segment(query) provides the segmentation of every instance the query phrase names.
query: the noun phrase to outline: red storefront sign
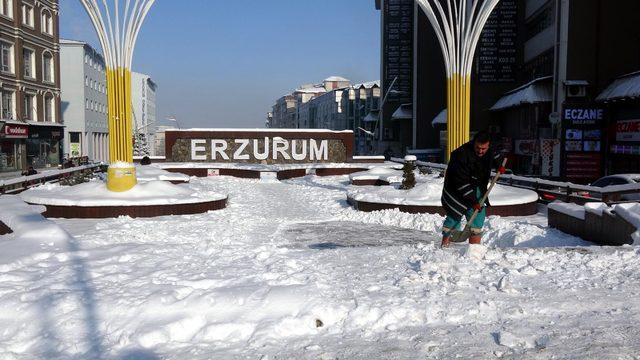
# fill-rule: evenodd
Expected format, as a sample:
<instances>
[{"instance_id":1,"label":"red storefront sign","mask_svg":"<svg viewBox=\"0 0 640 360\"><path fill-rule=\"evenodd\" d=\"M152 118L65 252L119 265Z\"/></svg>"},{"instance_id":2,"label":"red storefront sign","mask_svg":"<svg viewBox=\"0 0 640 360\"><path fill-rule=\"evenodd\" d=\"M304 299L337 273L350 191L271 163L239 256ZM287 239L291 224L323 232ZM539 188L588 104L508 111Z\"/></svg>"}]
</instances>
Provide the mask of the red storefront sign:
<instances>
[{"instance_id":1,"label":"red storefront sign","mask_svg":"<svg viewBox=\"0 0 640 360\"><path fill-rule=\"evenodd\" d=\"M28 128L27 126L19 125L6 124L4 128L4 137L7 138L28 138L29 134Z\"/></svg>"},{"instance_id":2,"label":"red storefront sign","mask_svg":"<svg viewBox=\"0 0 640 360\"><path fill-rule=\"evenodd\" d=\"M640 142L640 120L626 120L624 121L618 121L616 125L616 140L623 142Z\"/></svg>"}]
</instances>

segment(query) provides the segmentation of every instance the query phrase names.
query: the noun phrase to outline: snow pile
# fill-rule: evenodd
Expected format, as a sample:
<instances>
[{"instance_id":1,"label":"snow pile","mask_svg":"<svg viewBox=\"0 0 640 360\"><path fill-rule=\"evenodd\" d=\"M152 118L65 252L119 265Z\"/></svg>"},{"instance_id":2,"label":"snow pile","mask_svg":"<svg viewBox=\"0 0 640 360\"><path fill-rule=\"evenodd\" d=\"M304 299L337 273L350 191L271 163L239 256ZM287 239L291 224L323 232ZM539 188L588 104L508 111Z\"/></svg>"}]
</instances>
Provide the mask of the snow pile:
<instances>
[{"instance_id":1,"label":"snow pile","mask_svg":"<svg viewBox=\"0 0 640 360\"><path fill-rule=\"evenodd\" d=\"M391 168L385 167L375 167L367 171L357 172L349 175L351 181L374 180L378 180L385 181L389 183L402 183L403 175L402 171Z\"/></svg>"},{"instance_id":2,"label":"snow pile","mask_svg":"<svg viewBox=\"0 0 640 360\"><path fill-rule=\"evenodd\" d=\"M15 262L24 257L35 256L39 253L44 252L46 253L60 250L71 237L68 233L55 223L43 217L41 213L46 210L44 206L27 204L20 199L17 195L4 195L0 197L0 220L14 231L11 234L0 236L0 243L2 243L2 250L0 253L0 272L3 272L3 265Z\"/></svg>"},{"instance_id":3,"label":"snow pile","mask_svg":"<svg viewBox=\"0 0 640 360\"><path fill-rule=\"evenodd\" d=\"M603 216L603 212L609 211L609 207L605 203L599 202L592 202L584 204L584 208L585 212L587 212L595 214L599 216Z\"/></svg>"},{"instance_id":4,"label":"snow pile","mask_svg":"<svg viewBox=\"0 0 640 360\"><path fill-rule=\"evenodd\" d=\"M190 177L187 175L179 173L173 173L154 166L146 165L148 166L136 165L136 177L138 181L142 181L144 182L160 180L161 181L176 181L189 182Z\"/></svg>"},{"instance_id":5,"label":"snow pile","mask_svg":"<svg viewBox=\"0 0 640 360\"><path fill-rule=\"evenodd\" d=\"M441 206L441 197L444 185L444 179L438 175L424 175L416 178L417 182L416 186L412 189L408 190L401 190L397 186L391 187L378 187L368 186L350 190L348 196L357 201L401 205L432 206ZM489 196L490 203L494 206L500 206L532 203L538 201L538 195L534 191L496 184Z\"/></svg>"},{"instance_id":6,"label":"snow pile","mask_svg":"<svg viewBox=\"0 0 640 360\"><path fill-rule=\"evenodd\" d=\"M556 211L563 214L579 219L584 220L585 218L585 207L574 203L567 203L558 201L554 201L554 202L548 205L548 208Z\"/></svg>"},{"instance_id":7,"label":"snow pile","mask_svg":"<svg viewBox=\"0 0 640 360\"><path fill-rule=\"evenodd\" d=\"M110 192L103 181L92 181L72 186L62 186L58 184L46 184L27 190L19 195L26 202L34 204L68 206L113 206L185 204L219 200L227 197L214 191L196 191L187 184L176 185L163 181L153 181L138 183L132 189L125 192Z\"/></svg>"},{"instance_id":8,"label":"snow pile","mask_svg":"<svg viewBox=\"0 0 640 360\"><path fill-rule=\"evenodd\" d=\"M640 203L627 203L625 204L619 204L615 205L614 209L615 213L624 219L629 223L636 227L637 231L631 235L634 241L634 245L640 245Z\"/></svg>"}]
</instances>

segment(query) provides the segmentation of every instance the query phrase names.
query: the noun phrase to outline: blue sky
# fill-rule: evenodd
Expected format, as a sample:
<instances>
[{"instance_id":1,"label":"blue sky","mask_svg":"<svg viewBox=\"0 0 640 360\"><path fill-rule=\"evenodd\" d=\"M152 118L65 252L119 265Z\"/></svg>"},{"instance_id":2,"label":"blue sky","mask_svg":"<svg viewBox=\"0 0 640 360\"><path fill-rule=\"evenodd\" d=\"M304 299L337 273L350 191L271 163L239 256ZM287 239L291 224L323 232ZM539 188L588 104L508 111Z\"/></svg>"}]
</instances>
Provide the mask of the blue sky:
<instances>
[{"instance_id":1,"label":"blue sky","mask_svg":"<svg viewBox=\"0 0 640 360\"><path fill-rule=\"evenodd\" d=\"M343 76L355 83L379 79L380 37L379 12L375 10L374 0L157 0L143 26L135 52L133 70L151 75L158 85L158 120L174 114L182 127L263 127L266 115L277 98L301 84L318 82L331 75ZM60 30L62 38L86 41L100 50L92 25L78 0L61 0L60 5Z\"/></svg>"}]
</instances>

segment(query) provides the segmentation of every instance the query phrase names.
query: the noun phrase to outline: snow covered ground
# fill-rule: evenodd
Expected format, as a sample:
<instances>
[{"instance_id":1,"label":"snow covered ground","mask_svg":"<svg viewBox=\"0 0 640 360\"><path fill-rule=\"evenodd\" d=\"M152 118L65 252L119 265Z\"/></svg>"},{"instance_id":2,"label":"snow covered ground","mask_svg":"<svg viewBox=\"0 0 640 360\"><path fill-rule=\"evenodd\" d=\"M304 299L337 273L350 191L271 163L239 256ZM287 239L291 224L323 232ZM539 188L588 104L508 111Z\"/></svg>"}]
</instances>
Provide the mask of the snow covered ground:
<instances>
[{"instance_id":1,"label":"snow covered ground","mask_svg":"<svg viewBox=\"0 0 640 360\"><path fill-rule=\"evenodd\" d=\"M632 359L640 352L640 264L638 247L600 248L547 227L543 208L539 215L526 218L489 218L485 240L489 248L439 250L440 215L414 215L392 210L370 213L357 212L347 205L348 176L322 178L310 176L284 182L237 179L226 177L192 179L190 185L203 190L229 194L229 207L205 214L146 219L56 220L71 236L61 236L54 246L33 247L35 252L21 256L0 256L0 359L218 359L237 358L262 359L298 359L531 358L565 358ZM21 247L17 233L0 237L0 242L7 247Z\"/></svg>"}]
</instances>

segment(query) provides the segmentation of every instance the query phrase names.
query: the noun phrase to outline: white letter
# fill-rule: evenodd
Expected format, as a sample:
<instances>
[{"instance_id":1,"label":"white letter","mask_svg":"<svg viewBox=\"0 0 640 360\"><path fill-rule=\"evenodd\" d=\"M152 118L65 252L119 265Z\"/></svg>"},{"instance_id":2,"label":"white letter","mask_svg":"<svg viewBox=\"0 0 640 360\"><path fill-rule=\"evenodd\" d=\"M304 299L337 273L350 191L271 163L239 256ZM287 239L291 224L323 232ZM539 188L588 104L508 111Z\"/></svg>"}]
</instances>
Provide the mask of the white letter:
<instances>
[{"instance_id":1,"label":"white letter","mask_svg":"<svg viewBox=\"0 0 640 360\"><path fill-rule=\"evenodd\" d=\"M235 143L239 143L240 145L238 148L234 153L233 158L235 160L249 160L250 156L247 154L242 154L247 146L249 145L249 139L237 139L236 138Z\"/></svg>"},{"instance_id":2,"label":"white letter","mask_svg":"<svg viewBox=\"0 0 640 360\"><path fill-rule=\"evenodd\" d=\"M254 138L253 142L253 146L254 156L256 160L265 160L268 158L270 146L269 145L269 138L265 136L264 141L264 152L259 154L258 150L259 140Z\"/></svg>"},{"instance_id":3,"label":"white letter","mask_svg":"<svg viewBox=\"0 0 640 360\"><path fill-rule=\"evenodd\" d=\"M228 146L226 141L224 140L211 140L211 152L212 160L217 160L217 154L219 153L223 160L229 160L229 158L225 152L226 151Z\"/></svg>"},{"instance_id":4,"label":"white letter","mask_svg":"<svg viewBox=\"0 0 640 360\"><path fill-rule=\"evenodd\" d=\"M310 142L310 156L311 160L328 160L328 140L321 140L319 149L317 146L317 144L315 139L311 139Z\"/></svg>"},{"instance_id":5,"label":"white letter","mask_svg":"<svg viewBox=\"0 0 640 360\"><path fill-rule=\"evenodd\" d=\"M305 159L307 155L307 140L302 140L302 153L300 154L299 155L296 151L296 144L297 140L292 140L292 144L291 148L292 154L293 159L298 161L305 160Z\"/></svg>"},{"instance_id":6,"label":"white letter","mask_svg":"<svg viewBox=\"0 0 640 360\"><path fill-rule=\"evenodd\" d=\"M289 145L288 141L283 139L279 137L273 139L273 153L272 155L274 160L277 160L278 156L278 153L280 153L284 159L288 160L292 159L290 157L285 151L289 149Z\"/></svg>"},{"instance_id":7,"label":"white letter","mask_svg":"<svg viewBox=\"0 0 640 360\"><path fill-rule=\"evenodd\" d=\"M205 154L201 155L198 155L197 152L201 152L204 151L206 152L206 148L204 146L200 146L200 145L206 145L206 141L205 140L197 139L192 139L191 142L191 159L195 161L198 160L207 160L206 155L206 153Z\"/></svg>"}]
</instances>

